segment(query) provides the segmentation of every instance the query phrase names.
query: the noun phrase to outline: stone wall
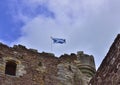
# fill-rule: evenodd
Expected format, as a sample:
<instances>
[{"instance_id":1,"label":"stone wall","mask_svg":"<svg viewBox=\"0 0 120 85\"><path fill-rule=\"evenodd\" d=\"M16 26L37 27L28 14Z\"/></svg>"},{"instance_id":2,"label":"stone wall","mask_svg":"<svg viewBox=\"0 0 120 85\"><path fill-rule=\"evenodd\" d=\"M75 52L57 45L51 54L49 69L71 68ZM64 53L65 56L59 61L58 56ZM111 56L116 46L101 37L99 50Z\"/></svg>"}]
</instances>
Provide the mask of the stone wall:
<instances>
[{"instance_id":1,"label":"stone wall","mask_svg":"<svg viewBox=\"0 0 120 85\"><path fill-rule=\"evenodd\" d=\"M16 45L13 47L9 47L1 43L0 44L0 85L88 85L89 80L90 80L95 73L95 65L93 56L82 53L84 52L79 52L76 54L73 53L69 55L67 54L61 55L59 58L54 56L54 55L55 54L42 52L42 53L37 52L37 50L33 49L28 49L24 46L20 45ZM10 75L5 73L6 67L6 63L8 62L11 61L15 63L17 65L16 70L16 74L14 75Z\"/></svg>"},{"instance_id":2,"label":"stone wall","mask_svg":"<svg viewBox=\"0 0 120 85\"><path fill-rule=\"evenodd\" d=\"M120 34L119 34L110 48L109 52L107 54L102 63L98 69L96 75L91 79L93 80L91 80L89 85L120 85Z\"/></svg>"}]
</instances>

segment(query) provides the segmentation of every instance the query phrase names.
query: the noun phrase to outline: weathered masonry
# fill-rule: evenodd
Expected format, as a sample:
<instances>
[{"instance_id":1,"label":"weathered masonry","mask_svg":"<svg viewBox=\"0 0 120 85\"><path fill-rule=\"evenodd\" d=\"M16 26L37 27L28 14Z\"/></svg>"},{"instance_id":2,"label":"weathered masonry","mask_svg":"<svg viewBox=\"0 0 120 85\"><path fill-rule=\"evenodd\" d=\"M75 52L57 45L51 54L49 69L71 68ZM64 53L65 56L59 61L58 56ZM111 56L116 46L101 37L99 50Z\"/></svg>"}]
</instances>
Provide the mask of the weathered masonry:
<instances>
[{"instance_id":1,"label":"weathered masonry","mask_svg":"<svg viewBox=\"0 0 120 85\"><path fill-rule=\"evenodd\" d=\"M91 55L84 54L82 51L77 52L77 54L71 53L70 55L66 54L60 56L59 58L54 56L54 54L50 53L46 53L44 52L40 53L33 49L28 49L24 46L20 45L16 45L12 47L9 47L1 43L0 44L0 85L120 85L120 34L118 34L118 35L114 42L110 48L110 49L99 68L98 67L97 73L95 69L94 57Z\"/></svg>"},{"instance_id":2,"label":"weathered masonry","mask_svg":"<svg viewBox=\"0 0 120 85\"><path fill-rule=\"evenodd\" d=\"M93 77L89 84L90 85L120 85L120 35L119 33L117 37L110 48L109 52L107 54L102 63L97 71L96 75Z\"/></svg>"},{"instance_id":3,"label":"weathered masonry","mask_svg":"<svg viewBox=\"0 0 120 85\"><path fill-rule=\"evenodd\" d=\"M90 80L94 75L96 71L95 68L94 57L91 55L89 55L85 54L81 51L76 54L72 53L70 55L66 54L60 56L59 58L54 56L54 55L55 54L42 52L43 53L38 53L37 50L32 49L28 49L24 46L20 45L16 45L12 47L9 47L1 43L0 44L0 85L88 85L88 84Z\"/></svg>"}]
</instances>

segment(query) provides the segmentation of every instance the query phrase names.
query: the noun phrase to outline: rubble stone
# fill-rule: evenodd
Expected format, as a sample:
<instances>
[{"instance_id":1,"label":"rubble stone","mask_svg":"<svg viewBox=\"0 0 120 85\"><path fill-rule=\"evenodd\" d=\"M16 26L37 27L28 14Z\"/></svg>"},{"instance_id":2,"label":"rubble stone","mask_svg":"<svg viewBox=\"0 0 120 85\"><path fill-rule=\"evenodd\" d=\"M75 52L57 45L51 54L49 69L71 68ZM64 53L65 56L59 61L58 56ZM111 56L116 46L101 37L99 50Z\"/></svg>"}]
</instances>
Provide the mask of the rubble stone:
<instances>
[{"instance_id":1,"label":"rubble stone","mask_svg":"<svg viewBox=\"0 0 120 85\"><path fill-rule=\"evenodd\" d=\"M90 56L83 53L84 52L76 54L72 53L71 55L65 54L59 57L59 58L54 56L54 54L50 53L42 52L40 53L33 49L28 49L24 46L20 45L14 45L14 47L8 47L8 46L1 43L0 44L0 85L88 85L89 80L90 80L95 73L95 65L93 56ZM14 68L16 73L15 75L10 75L5 73L6 69L6 63L11 61L14 62L17 66L18 67ZM12 69L11 67L8 68Z\"/></svg>"},{"instance_id":2,"label":"rubble stone","mask_svg":"<svg viewBox=\"0 0 120 85\"><path fill-rule=\"evenodd\" d=\"M91 80L89 84L90 85L120 85L120 34L118 34L118 35L110 48L109 52L107 54L102 62L95 75Z\"/></svg>"}]
</instances>

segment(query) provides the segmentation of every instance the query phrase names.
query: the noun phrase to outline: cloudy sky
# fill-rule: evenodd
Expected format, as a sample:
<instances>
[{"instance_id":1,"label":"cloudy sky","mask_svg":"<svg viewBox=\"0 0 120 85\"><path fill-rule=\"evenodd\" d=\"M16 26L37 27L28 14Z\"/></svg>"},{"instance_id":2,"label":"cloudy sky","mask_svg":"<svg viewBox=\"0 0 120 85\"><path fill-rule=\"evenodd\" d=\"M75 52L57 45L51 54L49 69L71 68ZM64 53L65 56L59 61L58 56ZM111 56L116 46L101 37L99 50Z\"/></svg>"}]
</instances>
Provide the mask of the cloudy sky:
<instances>
[{"instance_id":1,"label":"cloudy sky","mask_svg":"<svg viewBox=\"0 0 120 85\"><path fill-rule=\"evenodd\" d=\"M120 0L1 0L0 3L0 41L10 46L14 45L15 44L20 44L24 45L28 48L32 48L37 49L41 52L51 52L55 53L56 56L60 56L62 54L66 53L70 54L71 53L75 53L78 51L84 51L84 53L92 55L95 57L96 67L98 67L106 54L107 54L108 51L115 38L120 31ZM51 41L50 37L53 36L51 37L63 38L67 40L66 44L52 44L52 52L51 49Z\"/></svg>"}]
</instances>

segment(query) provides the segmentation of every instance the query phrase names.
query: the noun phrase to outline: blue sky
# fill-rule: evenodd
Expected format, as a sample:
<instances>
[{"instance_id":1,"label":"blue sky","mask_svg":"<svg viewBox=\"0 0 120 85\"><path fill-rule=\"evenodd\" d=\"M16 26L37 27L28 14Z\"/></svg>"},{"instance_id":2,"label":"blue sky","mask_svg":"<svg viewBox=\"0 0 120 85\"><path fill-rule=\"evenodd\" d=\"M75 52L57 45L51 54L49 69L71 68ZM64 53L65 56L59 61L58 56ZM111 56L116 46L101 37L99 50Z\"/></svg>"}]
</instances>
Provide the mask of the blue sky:
<instances>
[{"instance_id":1,"label":"blue sky","mask_svg":"<svg viewBox=\"0 0 120 85\"><path fill-rule=\"evenodd\" d=\"M52 52L56 54L55 55L59 56L62 54L66 53L70 54L71 53L75 53L78 51L83 51L88 54L93 55L95 58L96 66L98 67L106 54L107 54L108 50L113 42L115 38L120 31L120 23L119 25L120 19L120 4L119 6L120 1L118 0L65 0L15 0L1 0L0 5L0 41L10 46L14 45L15 44L20 44L24 45L29 48L34 48L39 50L39 52L45 51L46 52ZM51 51L51 41L50 36L60 38L65 38L66 40L66 44L61 45L57 44L53 44L53 50Z\"/></svg>"},{"instance_id":2,"label":"blue sky","mask_svg":"<svg viewBox=\"0 0 120 85\"><path fill-rule=\"evenodd\" d=\"M2 0L0 3L0 39L1 39L7 42L7 43L11 43L12 42L19 37L20 37L20 26L22 25L21 22L16 23L14 22L13 21L11 14L9 13L9 9L7 0Z\"/></svg>"}]
</instances>

